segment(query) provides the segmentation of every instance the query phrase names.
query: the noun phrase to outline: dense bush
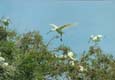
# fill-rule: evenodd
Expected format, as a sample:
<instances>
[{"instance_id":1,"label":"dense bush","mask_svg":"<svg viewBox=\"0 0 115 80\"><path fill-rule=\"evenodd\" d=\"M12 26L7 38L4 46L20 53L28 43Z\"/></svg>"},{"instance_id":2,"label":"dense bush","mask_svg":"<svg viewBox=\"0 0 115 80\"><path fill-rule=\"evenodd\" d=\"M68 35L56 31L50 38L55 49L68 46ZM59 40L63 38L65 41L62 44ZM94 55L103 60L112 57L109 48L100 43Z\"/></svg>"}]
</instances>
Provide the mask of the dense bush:
<instances>
[{"instance_id":1,"label":"dense bush","mask_svg":"<svg viewBox=\"0 0 115 80\"><path fill-rule=\"evenodd\" d=\"M9 19L5 18L1 18L0 21L0 80L115 80L115 61L114 57L103 52L103 51L99 46L99 44L98 44L100 40L98 38L100 37L94 37L99 40L92 40L94 41L94 45L90 46L89 49L89 50L82 54L80 58L76 57L72 50L68 47L65 45L60 44L60 46L51 51L48 48L49 45L44 42L43 43L43 39L39 32L33 31L35 32L31 32L25 33L22 35L17 34L15 31L12 31L8 29L9 23L10 23ZM93 39L93 37L90 38Z\"/></svg>"}]
</instances>

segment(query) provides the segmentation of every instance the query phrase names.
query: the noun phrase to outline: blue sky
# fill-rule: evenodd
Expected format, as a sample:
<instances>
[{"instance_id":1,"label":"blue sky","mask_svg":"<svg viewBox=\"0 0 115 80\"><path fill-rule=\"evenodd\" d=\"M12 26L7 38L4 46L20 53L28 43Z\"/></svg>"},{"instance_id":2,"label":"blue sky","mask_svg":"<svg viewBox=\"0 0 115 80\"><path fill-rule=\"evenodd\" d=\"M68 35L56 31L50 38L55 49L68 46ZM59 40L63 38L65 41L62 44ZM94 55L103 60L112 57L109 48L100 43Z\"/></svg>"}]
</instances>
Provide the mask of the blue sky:
<instances>
[{"instance_id":1,"label":"blue sky","mask_svg":"<svg viewBox=\"0 0 115 80\"><path fill-rule=\"evenodd\" d=\"M23 33L29 31L35 30L40 31L41 35L43 35L43 37L46 43L51 37L55 36L53 35L55 34L51 33L48 35L45 34L47 33L50 28L49 24L53 23L58 25L62 25L68 23L78 23L78 25L69 29L67 29L63 32L65 32L64 38L63 36L64 42L63 43L69 46L78 54L82 53L83 51L88 49L88 46L92 45L88 43L89 36L92 34L100 34L104 35L104 38L100 44L101 47L103 48L104 52L109 52L114 55L115 51L115 34L114 36L115 28L115 3L112 1L106 1L108 0L102 1L80 1L74 0L70 1L66 0L46 0L48 1L42 0L0 0L0 17L5 16L7 17L8 15L12 21L10 28L14 29L20 33ZM51 46L58 46L59 44L59 40L54 40L56 41L52 42Z\"/></svg>"}]
</instances>

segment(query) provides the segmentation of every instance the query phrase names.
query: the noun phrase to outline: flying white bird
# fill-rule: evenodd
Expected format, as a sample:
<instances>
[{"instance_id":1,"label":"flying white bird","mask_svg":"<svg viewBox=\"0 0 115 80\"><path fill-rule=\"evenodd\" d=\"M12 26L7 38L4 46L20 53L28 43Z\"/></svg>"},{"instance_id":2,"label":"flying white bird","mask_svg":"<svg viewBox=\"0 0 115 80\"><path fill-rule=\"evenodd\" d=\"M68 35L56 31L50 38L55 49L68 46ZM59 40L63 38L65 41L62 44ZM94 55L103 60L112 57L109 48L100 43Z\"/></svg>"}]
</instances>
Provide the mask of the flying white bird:
<instances>
[{"instance_id":1,"label":"flying white bird","mask_svg":"<svg viewBox=\"0 0 115 80\"><path fill-rule=\"evenodd\" d=\"M103 36L101 35L94 35L96 36L92 35L91 34L90 39L91 41L97 43L95 42L100 42L101 41Z\"/></svg>"},{"instance_id":2,"label":"flying white bird","mask_svg":"<svg viewBox=\"0 0 115 80\"><path fill-rule=\"evenodd\" d=\"M47 34L54 31L58 33L61 37L62 38L63 32L64 34L63 30L66 28L73 26L73 24L65 24L61 26L58 26L54 24L50 24L50 25L52 28ZM62 39L61 39L61 40L62 40Z\"/></svg>"}]
</instances>

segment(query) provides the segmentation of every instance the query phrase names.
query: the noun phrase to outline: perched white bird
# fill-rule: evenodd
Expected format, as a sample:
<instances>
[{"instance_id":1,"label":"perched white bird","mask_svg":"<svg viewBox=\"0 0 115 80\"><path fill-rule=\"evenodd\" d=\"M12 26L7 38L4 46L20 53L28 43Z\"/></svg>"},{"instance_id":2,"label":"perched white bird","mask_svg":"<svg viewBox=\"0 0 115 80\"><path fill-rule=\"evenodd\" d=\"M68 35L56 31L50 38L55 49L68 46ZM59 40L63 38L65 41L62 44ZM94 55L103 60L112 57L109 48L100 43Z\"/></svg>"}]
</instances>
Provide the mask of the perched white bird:
<instances>
[{"instance_id":1,"label":"perched white bird","mask_svg":"<svg viewBox=\"0 0 115 80\"><path fill-rule=\"evenodd\" d=\"M75 61L76 59L74 57L74 53L70 51L67 53L67 55L71 60Z\"/></svg>"},{"instance_id":2,"label":"perched white bird","mask_svg":"<svg viewBox=\"0 0 115 80\"><path fill-rule=\"evenodd\" d=\"M75 65L74 61L70 61L70 65L74 66Z\"/></svg>"},{"instance_id":3,"label":"perched white bird","mask_svg":"<svg viewBox=\"0 0 115 80\"><path fill-rule=\"evenodd\" d=\"M5 60L5 58L1 57L0 58L0 62L6 61Z\"/></svg>"},{"instance_id":4,"label":"perched white bird","mask_svg":"<svg viewBox=\"0 0 115 80\"><path fill-rule=\"evenodd\" d=\"M4 67L8 66L8 63L6 62L1 65Z\"/></svg>"},{"instance_id":5,"label":"perched white bird","mask_svg":"<svg viewBox=\"0 0 115 80\"><path fill-rule=\"evenodd\" d=\"M54 31L58 33L61 37L61 39L64 32L62 31L66 28L73 26L73 24L67 24L60 26L58 26L54 24L51 24L49 25L53 27L47 34Z\"/></svg>"},{"instance_id":6,"label":"perched white bird","mask_svg":"<svg viewBox=\"0 0 115 80\"><path fill-rule=\"evenodd\" d=\"M84 71L84 67L80 65L79 64L80 71L83 72Z\"/></svg>"},{"instance_id":7,"label":"perched white bird","mask_svg":"<svg viewBox=\"0 0 115 80\"><path fill-rule=\"evenodd\" d=\"M0 21L0 22L4 23L1 25L8 26L11 21L9 18L10 17L2 17Z\"/></svg>"}]
</instances>

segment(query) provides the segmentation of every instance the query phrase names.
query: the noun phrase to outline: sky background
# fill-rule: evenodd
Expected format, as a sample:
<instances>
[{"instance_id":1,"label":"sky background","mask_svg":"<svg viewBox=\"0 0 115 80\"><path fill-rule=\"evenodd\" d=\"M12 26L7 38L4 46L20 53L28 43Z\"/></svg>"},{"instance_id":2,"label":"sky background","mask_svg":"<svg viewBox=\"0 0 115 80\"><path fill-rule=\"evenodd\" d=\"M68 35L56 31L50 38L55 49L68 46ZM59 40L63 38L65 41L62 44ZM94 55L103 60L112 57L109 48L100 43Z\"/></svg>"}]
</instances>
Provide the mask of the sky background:
<instances>
[{"instance_id":1,"label":"sky background","mask_svg":"<svg viewBox=\"0 0 115 80\"><path fill-rule=\"evenodd\" d=\"M95 1L97 0L90 1L92 0L87 1L83 0L85 1L71 0L72 1L66 0L22 0L0 0L0 17L5 16L10 18L12 22L12 23L10 26L10 28L15 30L20 33L24 33L28 31L34 31L32 30L40 31L40 32L43 37L45 42L47 43L49 39L55 35L57 33L51 33L48 35L45 34L50 30L51 26L50 28L49 24L53 23L57 25L62 25L68 23L77 23L79 24L75 26L64 30L65 33L63 37L64 42L63 43L71 47L74 52L78 55L83 52L83 51L88 49L88 48L91 44L88 43L89 37L90 35L95 34L99 34L104 35L104 37L100 44L100 45L103 49L103 51L108 53L108 52L115 55L114 52L115 54L115 2L108 0ZM61 44L59 40L56 40L52 42L50 46L56 47L57 46L60 44Z\"/></svg>"}]
</instances>

